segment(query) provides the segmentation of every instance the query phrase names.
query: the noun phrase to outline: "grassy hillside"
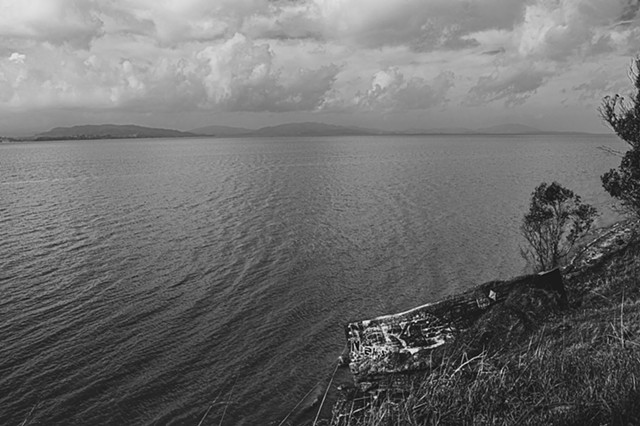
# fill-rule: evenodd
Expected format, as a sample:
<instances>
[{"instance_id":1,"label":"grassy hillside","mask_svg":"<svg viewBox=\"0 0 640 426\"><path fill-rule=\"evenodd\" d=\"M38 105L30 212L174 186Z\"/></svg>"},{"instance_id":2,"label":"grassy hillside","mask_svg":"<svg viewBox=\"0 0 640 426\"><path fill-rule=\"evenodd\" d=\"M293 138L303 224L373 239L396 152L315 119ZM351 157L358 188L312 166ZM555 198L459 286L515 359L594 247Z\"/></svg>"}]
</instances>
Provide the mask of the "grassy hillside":
<instances>
[{"instance_id":1,"label":"grassy hillside","mask_svg":"<svg viewBox=\"0 0 640 426\"><path fill-rule=\"evenodd\" d=\"M524 294L520 304L490 310L474 329L460 336L456 343L435 356L431 373L415 377L407 392L370 392L366 395L356 395L348 391L335 407L331 425L577 425L640 425L640 239L634 234L626 247L618 249L610 247L593 261L574 265L565 270L565 285L569 298L569 306L562 308L552 302Z\"/></svg>"}]
</instances>

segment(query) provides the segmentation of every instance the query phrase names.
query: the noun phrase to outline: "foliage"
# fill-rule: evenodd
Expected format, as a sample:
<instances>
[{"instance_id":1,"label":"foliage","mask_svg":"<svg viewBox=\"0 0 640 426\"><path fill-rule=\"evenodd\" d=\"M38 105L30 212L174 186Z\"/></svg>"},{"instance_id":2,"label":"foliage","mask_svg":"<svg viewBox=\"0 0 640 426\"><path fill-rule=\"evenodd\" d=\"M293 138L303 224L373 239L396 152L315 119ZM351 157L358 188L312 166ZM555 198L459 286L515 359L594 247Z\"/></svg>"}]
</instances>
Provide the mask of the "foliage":
<instances>
[{"instance_id":1,"label":"foliage","mask_svg":"<svg viewBox=\"0 0 640 426\"><path fill-rule=\"evenodd\" d=\"M629 144L631 149L624 154L620 166L616 169L612 169L600 177L604 188L612 197L620 200L623 208L637 216L640 216L640 57L636 57L630 69L630 76L635 88L635 92L631 97L631 101L627 102L624 97L618 95L605 97L599 110L602 118L608 123L618 136Z\"/></svg>"},{"instance_id":2,"label":"foliage","mask_svg":"<svg viewBox=\"0 0 640 426\"><path fill-rule=\"evenodd\" d=\"M537 269L542 271L552 269L560 265L577 241L589 231L597 214L596 209L590 205L581 202L581 198L570 190L555 182L550 185L543 182L536 188L532 194L529 211L524 217L520 230L530 246L520 251L527 260L532 261Z\"/></svg>"}]
</instances>

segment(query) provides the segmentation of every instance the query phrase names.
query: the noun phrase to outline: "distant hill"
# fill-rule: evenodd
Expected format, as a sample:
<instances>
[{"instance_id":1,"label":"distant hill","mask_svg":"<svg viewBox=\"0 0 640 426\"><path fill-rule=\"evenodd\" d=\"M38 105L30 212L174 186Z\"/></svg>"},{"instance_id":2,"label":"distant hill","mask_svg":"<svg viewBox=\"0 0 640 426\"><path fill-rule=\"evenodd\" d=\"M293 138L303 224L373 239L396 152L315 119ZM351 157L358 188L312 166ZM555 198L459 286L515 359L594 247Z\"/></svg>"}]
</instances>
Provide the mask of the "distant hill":
<instances>
[{"instance_id":1,"label":"distant hill","mask_svg":"<svg viewBox=\"0 0 640 426\"><path fill-rule=\"evenodd\" d=\"M291 123L274 126L264 127L256 130L236 127L215 125L197 128L188 132L184 132L170 129L151 128L133 125L115 125L111 124L99 125L85 125L69 127L57 127L46 132L40 133L31 138L35 140L101 139L114 138L149 138L207 136L220 137L274 137L303 136L332 136L385 134L382 132L363 128L339 126L315 122L306 122L302 123Z\"/></svg>"},{"instance_id":2,"label":"distant hill","mask_svg":"<svg viewBox=\"0 0 640 426\"><path fill-rule=\"evenodd\" d=\"M128 138L152 138L175 137L183 137L196 136L192 133L177 131L178 130L143 127L135 125L120 125L107 124L103 125L85 125L69 127L57 127L46 132L40 133L34 136L34 140L91 139Z\"/></svg>"},{"instance_id":3,"label":"distant hill","mask_svg":"<svg viewBox=\"0 0 640 426\"><path fill-rule=\"evenodd\" d=\"M135 138L157 138L170 137L174 138L199 136L222 137L291 137L320 136L395 135L445 135L449 134L470 135L502 135L573 134L573 132L557 132L540 130L533 127L521 124L506 124L471 130L467 128L451 128L417 129L401 131L385 131L355 127L340 126L316 122L302 122L300 123L290 123L265 127L255 130L236 127L215 125L197 128L188 132L184 132L170 129L152 128L133 125L87 125L68 127L59 127L22 140L57 140L80 139Z\"/></svg>"},{"instance_id":4,"label":"distant hill","mask_svg":"<svg viewBox=\"0 0 640 426\"><path fill-rule=\"evenodd\" d=\"M202 127L190 130L189 132L194 134L201 135L221 137L240 136L246 135L250 134L256 130L244 128L226 126L212 125L210 126Z\"/></svg>"}]
</instances>

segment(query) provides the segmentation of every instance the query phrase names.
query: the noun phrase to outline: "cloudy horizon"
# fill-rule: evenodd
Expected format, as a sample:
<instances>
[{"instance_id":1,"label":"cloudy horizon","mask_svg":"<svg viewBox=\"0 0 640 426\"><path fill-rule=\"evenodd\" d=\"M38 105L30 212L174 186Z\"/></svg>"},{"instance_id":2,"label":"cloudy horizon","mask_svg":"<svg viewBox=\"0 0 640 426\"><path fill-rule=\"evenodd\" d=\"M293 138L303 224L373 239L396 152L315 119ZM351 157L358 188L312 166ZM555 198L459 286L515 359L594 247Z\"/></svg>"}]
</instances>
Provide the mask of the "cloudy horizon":
<instances>
[{"instance_id":1,"label":"cloudy horizon","mask_svg":"<svg viewBox=\"0 0 640 426\"><path fill-rule=\"evenodd\" d=\"M312 121L392 130L455 127L480 128L514 121L546 130L606 132L596 110L603 96L632 90L627 71L640 46L639 0L489 0L474 2L464 0L69 0L0 0L0 135L30 134L57 126L110 123L131 124L187 130L208 125L224 125L253 128L297 121Z\"/></svg>"}]
</instances>

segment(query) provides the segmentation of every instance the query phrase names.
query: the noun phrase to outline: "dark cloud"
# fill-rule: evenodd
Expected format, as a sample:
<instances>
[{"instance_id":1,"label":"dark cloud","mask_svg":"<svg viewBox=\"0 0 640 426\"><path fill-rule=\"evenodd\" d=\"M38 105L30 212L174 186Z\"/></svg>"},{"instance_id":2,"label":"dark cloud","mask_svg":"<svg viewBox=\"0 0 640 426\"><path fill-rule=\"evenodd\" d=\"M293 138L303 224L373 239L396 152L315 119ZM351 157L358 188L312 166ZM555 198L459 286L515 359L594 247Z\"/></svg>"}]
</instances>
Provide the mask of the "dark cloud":
<instances>
[{"instance_id":1,"label":"dark cloud","mask_svg":"<svg viewBox=\"0 0 640 426\"><path fill-rule=\"evenodd\" d=\"M1 109L56 108L137 111L241 111L258 112L331 111L367 114L416 111L448 105L489 105L496 109L520 106L551 81L564 87L573 100L598 97L597 92L611 88L600 77L592 82L586 76L595 64L637 54L640 43L639 0L218 0L33 0L0 2L0 70ZM575 74L585 76L585 85L568 82L567 72L580 68Z\"/></svg>"},{"instance_id":2,"label":"dark cloud","mask_svg":"<svg viewBox=\"0 0 640 426\"><path fill-rule=\"evenodd\" d=\"M628 0L628 2L625 6L623 10L621 15L618 20L620 22L628 22L637 19L638 12L640 9L640 0Z\"/></svg>"},{"instance_id":3,"label":"dark cloud","mask_svg":"<svg viewBox=\"0 0 640 426\"><path fill-rule=\"evenodd\" d=\"M468 104L476 106L500 100L504 101L505 106L510 107L521 105L541 87L553 73L552 71L537 68L533 66L521 64L518 68L512 69L504 69L493 74L479 77L476 84L470 89L467 100Z\"/></svg>"},{"instance_id":4,"label":"dark cloud","mask_svg":"<svg viewBox=\"0 0 640 426\"><path fill-rule=\"evenodd\" d=\"M482 52L483 55L495 56L496 55L502 54L506 52L506 50L505 48L501 48L499 49L491 50Z\"/></svg>"}]
</instances>

